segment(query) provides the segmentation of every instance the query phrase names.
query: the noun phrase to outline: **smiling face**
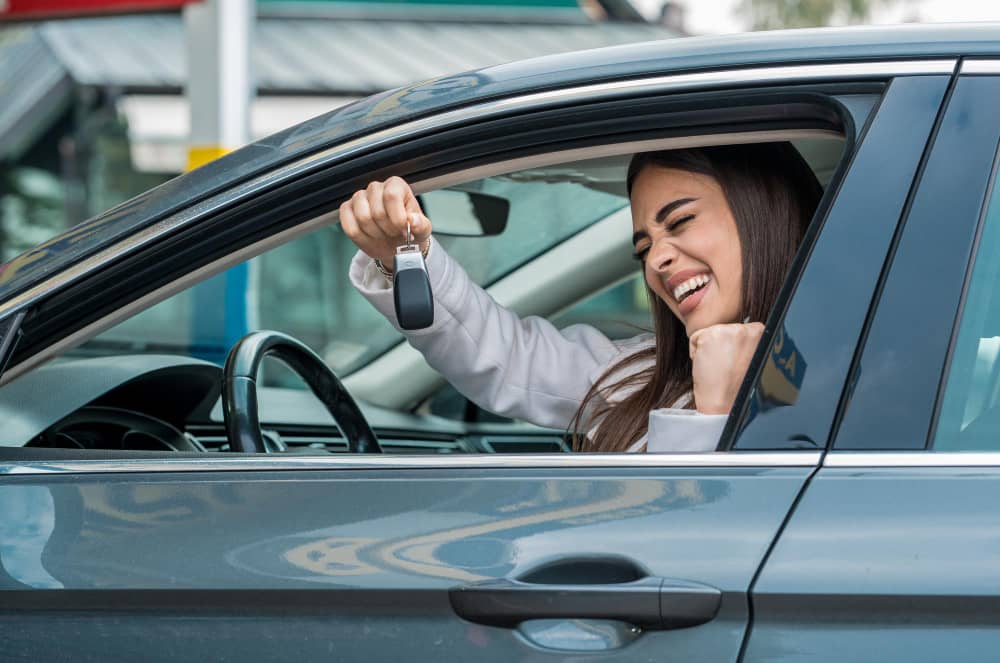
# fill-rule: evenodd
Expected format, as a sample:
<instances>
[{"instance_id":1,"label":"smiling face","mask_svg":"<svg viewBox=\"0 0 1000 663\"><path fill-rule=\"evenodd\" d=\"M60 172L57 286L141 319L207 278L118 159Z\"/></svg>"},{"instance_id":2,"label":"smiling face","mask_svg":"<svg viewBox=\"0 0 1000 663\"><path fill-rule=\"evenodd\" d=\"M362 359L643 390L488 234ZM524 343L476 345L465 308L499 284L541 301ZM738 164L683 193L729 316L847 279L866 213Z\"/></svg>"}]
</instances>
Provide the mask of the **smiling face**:
<instances>
[{"instance_id":1,"label":"smiling face","mask_svg":"<svg viewBox=\"0 0 1000 663\"><path fill-rule=\"evenodd\" d=\"M683 323L689 336L695 331L716 324L738 322L743 303L741 246L735 221L723 191L715 179L703 174L651 165L639 172L632 185L631 200L635 252L643 261L646 281L653 291Z\"/></svg>"}]
</instances>

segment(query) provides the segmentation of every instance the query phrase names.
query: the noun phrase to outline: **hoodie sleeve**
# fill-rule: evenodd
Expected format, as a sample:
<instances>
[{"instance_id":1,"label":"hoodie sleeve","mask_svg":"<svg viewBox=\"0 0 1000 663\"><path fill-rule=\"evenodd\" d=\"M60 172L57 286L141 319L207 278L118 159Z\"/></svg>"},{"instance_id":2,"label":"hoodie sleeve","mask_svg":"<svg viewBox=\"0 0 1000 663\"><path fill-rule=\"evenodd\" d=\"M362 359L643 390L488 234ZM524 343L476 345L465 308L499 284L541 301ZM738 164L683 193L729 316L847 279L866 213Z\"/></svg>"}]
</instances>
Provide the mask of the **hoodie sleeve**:
<instances>
[{"instance_id":1,"label":"hoodie sleeve","mask_svg":"<svg viewBox=\"0 0 1000 663\"><path fill-rule=\"evenodd\" d=\"M429 364L447 378L460 392L483 408L502 415L553 428L567 428L591 384L623 350L595 328L587 325L575 325L560 331L544 318L534 316L522 318L501 306L468 276L462 267L436 243L427 258L427 267L434 299L434 323L424 330L400 331L395 315L391 285L377 270L372 259L360 252L353 259L350 271L351 282L424 356Z\"/></svg>"},{"instance_id":2,"label":"hoodie sleeve","mask_svg":"<svg viewBox=\"0 0 1000 663\"><path fill-rule=\"evenodd\" d=\"M708 452L715 451L729 415L712 415L700 413L694 410L674 408L662 408L650 412L647 445L646 452L677 453Z\"/></svg>"}]
</instances>

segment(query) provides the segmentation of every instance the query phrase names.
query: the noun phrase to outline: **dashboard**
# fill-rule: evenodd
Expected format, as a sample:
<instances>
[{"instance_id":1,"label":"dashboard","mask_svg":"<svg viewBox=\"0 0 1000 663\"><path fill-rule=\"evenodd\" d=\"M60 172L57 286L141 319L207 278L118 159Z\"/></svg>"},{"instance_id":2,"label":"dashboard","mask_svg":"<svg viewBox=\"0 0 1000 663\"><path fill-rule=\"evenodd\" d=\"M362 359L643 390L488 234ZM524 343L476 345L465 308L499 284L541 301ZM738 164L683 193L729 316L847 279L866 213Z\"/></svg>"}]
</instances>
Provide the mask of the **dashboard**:
<instances>
[{"instance_id":1,"label":"dashboard","mask_svg":"<svg viewBox=\"0 0 1000 663\"><path fill-rule=\"evenodd\" d=\"M213 363L183 356L142 354L53 361L0 388L0 415L5 422L0 448L76 450L86 452L139 452L208 453L230 451L221 409L222 369ZM556 453L569 451L564 432L540 428L522 422L492 423L463 422L431 414L402 412L358 402L387 454L487 453ZM259 388L262 433L268 452L311 454L347 453L347 442L324 405L308 390L271 387Z\"/></svg>"}]
</instances>

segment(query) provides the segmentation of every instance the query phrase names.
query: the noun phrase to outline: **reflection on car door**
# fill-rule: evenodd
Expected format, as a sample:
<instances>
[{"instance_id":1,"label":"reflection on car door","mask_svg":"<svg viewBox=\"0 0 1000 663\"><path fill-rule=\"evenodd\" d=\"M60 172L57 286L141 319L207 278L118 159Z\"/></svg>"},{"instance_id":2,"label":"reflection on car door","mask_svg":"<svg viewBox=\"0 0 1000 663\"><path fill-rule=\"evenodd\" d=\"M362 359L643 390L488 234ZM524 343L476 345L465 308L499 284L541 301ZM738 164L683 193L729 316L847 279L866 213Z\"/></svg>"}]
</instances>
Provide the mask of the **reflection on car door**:
<instances>
[{"instance_id":1,"label":"reflection on car door","mask_svg":"<svg viewBox=\"0 0 1000 663\"><path fill-rule=\"evenodd\" d=\"M855 369L854 383L833 448L809 486L764 567L752 593L755 618L745 661L887 660L930 661L991 659L1000 645L1000 582L998 572L1000 453L968 453L960 439L945 446L934 435L935 418L967 279L967 268L991 185L995 209L997 148L1000 137L1000 67L992 64L993 75L962 75L954 86L885 280L864 348ZM967 301L964 316L983 314Z\"/></svg>"},{"instance_id":2,"label":"reflection on car door","mask_svg":"<svg viewBox=\"0 0 1000 663\"><path fill-rule=\"evenodd\" d=\"M2 660L288 660L520 660L548 652L605 654L608 659L643 661L670 655L689 660L736 661L748 619L746 591L759 563L818 457L817 453L694 456L630 456L620 460L561 456L551 469L504 467L511 461L453 457L425 469L400 457L359 469L278 470L292 459L246 459L244 471L184 474L178 461L150 461L142 471L56 477L26 475L0 488L6 523L2 553L5 636L0 646Z\"/></svg>"}]
</instances>

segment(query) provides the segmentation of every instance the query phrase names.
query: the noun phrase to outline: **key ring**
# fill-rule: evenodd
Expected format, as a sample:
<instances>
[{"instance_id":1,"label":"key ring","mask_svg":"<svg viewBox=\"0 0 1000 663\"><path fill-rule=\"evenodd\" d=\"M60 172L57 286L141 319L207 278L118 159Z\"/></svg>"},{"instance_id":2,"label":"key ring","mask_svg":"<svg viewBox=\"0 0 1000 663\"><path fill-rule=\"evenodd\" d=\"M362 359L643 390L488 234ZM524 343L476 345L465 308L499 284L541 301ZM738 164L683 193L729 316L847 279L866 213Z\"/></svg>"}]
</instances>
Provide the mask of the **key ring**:
<instances>
[{"instance_id":1,"label":"key ring","mask_svg":"<svg viewBox=\"0 0 1000 663\"><path fill-rule=\"evenodd\" d=\"M411 212L410 217L406 222L406 244L413 244L413 232L410 228L410 222L413 221L417 214L416 212Z\"/></svg>"}]
</instances>

